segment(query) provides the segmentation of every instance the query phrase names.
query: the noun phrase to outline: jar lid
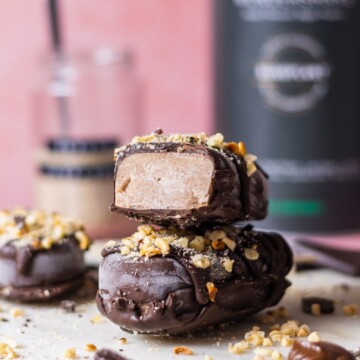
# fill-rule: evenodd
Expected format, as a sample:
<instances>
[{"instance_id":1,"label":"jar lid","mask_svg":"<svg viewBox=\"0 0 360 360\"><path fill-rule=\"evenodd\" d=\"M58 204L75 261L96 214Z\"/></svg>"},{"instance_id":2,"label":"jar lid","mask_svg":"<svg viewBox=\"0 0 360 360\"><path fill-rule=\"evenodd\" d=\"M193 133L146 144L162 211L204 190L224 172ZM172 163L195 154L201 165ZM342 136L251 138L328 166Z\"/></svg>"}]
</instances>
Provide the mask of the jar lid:
<instances>
[{"instance_id":1,"label":"jar lid","mask_svg":"<svg viewBox=\"0 0 360 360\"><path fill-rule=\"evenodd\" d=\"M111 176L112 178L114 171L114 167L112 163L107 165L91 166L58 166L44 165L39 168L39 172L44 175L49 176L53 176L59 178L102 178Z\"/></svg>"},{"instance_id":2,"label":"jar lid","mask_svg":"<svg viewBox=\"0 0 360 360\"><path fill-rule=\"evenodd\" d=\"M70 152L75 153L80 152L84 153L93 152L98 152L112 150L118 146L118 142L114 139L101 139L83 140L64 138L57 138L47 141L47 147L50 151L55 152Z\"/></svg>"}]
</instances>

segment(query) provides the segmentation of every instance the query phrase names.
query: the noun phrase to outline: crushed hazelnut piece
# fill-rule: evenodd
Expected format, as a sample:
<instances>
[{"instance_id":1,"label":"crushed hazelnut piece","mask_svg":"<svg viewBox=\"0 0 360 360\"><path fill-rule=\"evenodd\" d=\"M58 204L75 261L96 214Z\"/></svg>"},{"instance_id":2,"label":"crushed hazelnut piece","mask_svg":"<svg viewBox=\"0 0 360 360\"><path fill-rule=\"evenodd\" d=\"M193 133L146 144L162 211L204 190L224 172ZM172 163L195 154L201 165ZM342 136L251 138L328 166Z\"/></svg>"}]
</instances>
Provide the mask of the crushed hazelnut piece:
<instances>
[{"instance_id":1,"label":"crushed hazelnut piece","mask_svg":"<svg viewBox=\"0 0 360 360\"><path fill-rule=\"evenodd\" d=\"M189 348L185 346L178 346L173 349L173 353L177 355L181 354L184 355L192 355L193 353L193 351Z\"/></svg>"},{"instance_id":2,"label":"crushed hazelnut piece","mask_svg":"<svg viewBox=\"0 0 360 360\"><path fill-rule=\"evenodd\" d=\"M277 309L276 310L275 315L280 318L288 318L289 314L288 315L288 310L283 306L281 306Z\"/></svg>"},{"instance_id":3,"label":"crushed hazelnut piece","mask_svg":"<svg viewBox=\"0 0 360 360\"><path fill-rule=\"evenodd\" d=\"M150 225L141 225L138 227L138 231L142 233L146 236L150 235L152 233L153 229Z\"/></svg>"},{"instance_id":4,"label":"crushed hazelnut piece","mask_svg":"<svg viewBox=\"0 0 360 360\"><path fill-rule=\"evenodd\" d=\"M253 360L265 360L265 357L261 355L256 354L253 358Z\"/></svg>"},{"instance_id":5,"label":"crushed hazelnut piece","mask_svg":"<svg viewBox=\"0 0 360 360\"><path fill-rule=\"evenodd\" d=\"M224 269L228 272L232 272L233 268L234 260L226 259L222 264Z\"/></svg>"},{"instance_id":6,"label":"crushed hazelnut piece","mask_svg":"<svg viewBox=\"0 0 360 360\"><path fill-rule=\"evenodd\" d=\"M24 311L22 309L14 308L10 310L10 312L13 318L22 317L24 315Z\"/></svg>"},{"instance_id":7,"label":"crushed hazelnut piece","mask_svg":"<svg viewBox=\"0 0 360 360\"><path fill-rule=\"evenodd\" d=\"M90 344L86 344L85 350L91 352L93 352L97 350L97 348L94 344L88 343Z\"/></svg>"},{"instance_id":8,"label":"crushed hazelnut piece","mask_svg":"<svg viewBox=\"0 0 360 360\"><path fill-rule=\"evenodd\" d=\"M189 247L197 251L198 252L203 252L205 248L205 244L204 239L202 236L197 236L190 242Z\"/></svg>"},{"instance_id":9,"label":"crushed hazelnut piece","mask_svg":"<svg viewBox=\"0 0 360 360\"><path fill-rule=\"evenodd\" d=\"M211 245L213 249L218 250L224 249L225 247L225 243L220 239L216 240L212 240L212 241Z\"/></svg>"},{"instance_id":10,"label":"crushed hazelnut piece","mask_svg":"<svg viewBox=\"0 0 360 360\"><path fill-rule=\"evenodd\" d=\"M282 334L280 330L274 330L269 333L269 336L273 342L281 342L281 338L282 339L284 335Z\"/></svg>"},{"instance_id":11,"label":"crushed hazelnut piece","mask_svg":"<svg viewBox=\"0 0 360 360\"><path fill-rule=\"evenodd\" d=\"M119 340L121 344L126 344L127 342L127 338L123 337L119 339Z\"/></svg>"},{"instance_id":12,"label":"crushed hazelnut piece","mask_svg":"<svg viewBox=\"0 0 360 360\"><path fill-rule=\"evenodd\" d=\"M121 249L121 255L129 255L131 252L130 248L127 246L122 246Z\"/></svg>"},{"instance_id":13,"label":"crushed hazelnut piece","mask_svg":"<svg viewBox=\"0 0 360 360\"><path fill-rule=\"evenodd\" d=\"M106 242L105 247L110 247L110 248L114 247L118 244L117 242L113 240L108 240L110 241Z\"/></svg>"},{"instance_id":14,"label":"crushed hazelnut piece","mask_svg":"<svg viewBox=\"0 0 360 360\"><path fill-rule=\"evenodd\" d=\"M70 348L66 349L64 353L64 357L68 359L72 359L76 358L76 350L73 346L73 348Z\"/></svg>"},{"instance_id":15,"label":"crushed hazelnut piece","mask_svg":"<svg viewBox=\"0 0 360 360\"><path fill-rule=\"evenodd\" d=\"M194 257L193 255L192 262L195 267L196 267L204 269L209 267L210 265L211 267L211 263L210 259L204 256L200 255L195 255Z\"/></svg>"},{"instance_id":16,"label":"crushed hazelnut piece","mask_svg":"<svg viewBox=\"0 0 360 360\"><path fill-rule=\"evenodd\" d=\"M86 235L84 231L76 231L75 234L75 238L78 240L80 249L83 250L87 250L89 247L91 242L89 237Z\"/></svg>"},{"instance_id":17,"label":"crushed hazelnut piece","mask_svg":"<svg viewBox=\"0 0 360 360\"><path fill-rule=\"evenodd\" d=\"M233 354L240 354L242 353L249 348L249 344L244 340L241 340L241 341L234 344L230 343L228 346L228 351Z\"/></svg>"},{"instance_id":18,"label":"crushed hazelnut piece","mask_svg":"<svg viewBox=\"0 0 360 360\"><path fill-rule=\"evenodd\" d=\"M209 355L205 355L204 358L204 360L213 360L213 358Z\"/></svg>"},{"instance_id":19,"label":"crushed hazelnut piece","mask_svg":"<svg viewBox=\"0 0 360 360\"><path fill-rule=\"evenodd\" d=\"M262 345L263 340L265 336L265 332L257 330L259 329L257 328L255 328L255 330L250 331L245 334L245 339L249 344L254 346L258 346Z\"/></svg>"},{"instance_id":20,"label":"crushed hazelnut piece","mask_svg":"<svg viewBox=\"0 0 360 360\"><path fill-rule=\"evenodd\" d=\"M222 242L232 251L234 251L236 247L236 242L233 240L225 236L226 237L222 238Z\"/></svg>"},{"instance_id":21,"label":"crushed hazelnut piece","mask_svg":"<svg viewBox=\"0 0 360 360\"><path fill-rule=\"evenodd\" d=\"M274 350L271 355L271 359L274 360L281 360L283 359L282 355L279 351L275 350Z\"/></svg>"},{"instance_id":22,"label":"crushed hazelnut piece","mask_svg":"<svg viewBox=\"0 0 360 360\"><path fill-rule=\"evenodd\" d=\"M289 337L285 335L281 340L280 344L282 345L280 346L287 347L292 346L294 342L294 339Z\"/></svg>"},{"instance_id":23,"label":"crushed hazelnut piece","mask_svg":"<svg viewBox=\"0 0 360 360\"><path fill-rule=\"evenodd\" d=\"M270 338L266 338L266 337L263 339L262 346L273 346L273 343L271 339Z\"/></svg>"},{"instance_id":24,"label":"crushed hazelnut piece","mask_svg":"<svg viewBox=\"0 0 360 360\"><path fill-rule=\"evenodd\" d=\"M218 291L219 290L215 287L214 283L210 282L209 281L206 285L208 292L210 301L215 302L216 295Z\"/></svg>"},{"instance_id":25,"label":"crushed hazelnut piece","mask_svg":"<svg viewBox=\"0 0 360 360\"><path fill-rule=\"evenodd\" d=\"M163 239L162 238L159 238L155 239L154 243L160 250L162 254L163 255L167 255L169 253L170 249L169 243Z\"/></svg>"},{"instance_id":26,"label":"crushed hazelnut piece","mask_svg":"<svg viewBox=\"0 0 360 360\"><path fill-rule=\"evenodd\" d=\"M295 321L291 321L291 320L281 325L280 330L282 334L291 336L295 336L299 328L298 325L299 324Z\"/></svg>"},{"instance_id":27,"label":"crushed hazelnut piece","mask_svg":"<svg viewBox=\"0 0 360 360\"><path fill-rule=\"evenodd\" d=\"M357 304L347 304L349 305L344 305L342 309L344 314L347 315L357 315L359 311L358 306Z\"/></svg>"},{"instance_id":28,"label":"crushed hazelnut piece","mask_svg":"<svg viewBox=\"0 0 360 360\"><path fill-rule=\"evenodd\" d=\"M221 148L223 147L224 137L221 133L216 133L216 134L209 137L208 138L206 142L208 146L214 147L217 148Z\"/></svg>"},{"instance_id":29,"label":"crushed hazelnut piece","mask_svg":"<svg viewBox=\"0 0 360 360\"><path fill-rule=\"evenodd\" d=\"M8 359L13 359L18 358L18 356L17 354L11 346L5 342L1 343L0 344L0 355L2 359L4 355L5 357L3 358Z\"/></svg>"},{"instance_id":30,"label":"crushed hazelnut piece","mask_svg":"<svg viewBox=\"0 0 360 360\"><path fill-rule=\"evenodd\" d=\"M269 329L270 333L271 332L275 330L280 330L281 325L277 323L277 324L272 325Z\"/></svg>"},{"instance_id":31,"label":"crushed hazelnut piece","mask_svg":"<svg viewBox=\"0 0 360 360\"><path fill-rule=\"evenodd\" d=\"M275 321L275 317L267 314L263 314L265 315L262 315L257 318L259 322L260 321L263 324L269 324L274 322Z\"/></svg>"},{"instance_id":32,"label":"crushed hazelnut piece","mask_svg":"<svg viewBox=\"0 0 360 360\"><path fill-rule=\"evenodd\" d=\"M309 335L310 333L310 329L308 325L304 324L300 326L297 332L296 336L299 337L304 337Z\"/></svg>"},{"instance_id":33,"label":"crushed hazelnut piece","mask_svg":"<svg viewBox=\"0 0 360 360\"><path fill-rule=\"evenodd\" d=\"M259 257L259 252L258 254L257 250L250 248L246 248L244 251L245 257L250 260L257 260Z\"/></svg>"},{"instance_id":34,"label":"crushed hazelnut piece","mask_svg":"<svg viewBox=\"0 0 360 360\"><path fill-rule=\"evenodd\" d=\"M321 315L321 308L320 304L316 303L312 304L311 305L311 314L318 316Z\"/></svg>"},{"instance_id":35,"label":"crushed hazelnut piece","mask_svg":"<svg viewBox=\"0 0 360 360\"><path fill-rule=\"evenodd\" d=\"M94 323L99 323L103 321L103 317L99 314L98 314L94 316L90 319L90 322L96 324Z\"/></svg>"},{"instance_id":36,"label":"crushed hazelnut piece","mask_svg":"<svg viewBox=\"0 0 360 360\"><path fill-rule=\"evenodd\" d=\"M246 149L245 143L244 142L240 142L238 143L239 151L239 152L241 156L245 156L247 152Z\"/></svg>"},{"instance_id":37,"label":"crushed hazelnut piece","mask_svg":"<svg viewBox=\"0 0 360 360\"><path fill-rule=\"evenodd\" d=\"M321 341L321 339L318 333L316 332L312 332L308 337L308 341L311 342L317 342Z\"/></svg>"},{"instance_id":38,"label":"crushed hazelnut piece","mask_svg":"<svg viewBox=\"0 0 360 360\"><path fill-rule=\"evenodd\" d=\"M229 142L225 144L225 146L227 149L235 154L240 156L240 152L239 145L237 143L233 142Z\"/></svg>"}]
</instances>

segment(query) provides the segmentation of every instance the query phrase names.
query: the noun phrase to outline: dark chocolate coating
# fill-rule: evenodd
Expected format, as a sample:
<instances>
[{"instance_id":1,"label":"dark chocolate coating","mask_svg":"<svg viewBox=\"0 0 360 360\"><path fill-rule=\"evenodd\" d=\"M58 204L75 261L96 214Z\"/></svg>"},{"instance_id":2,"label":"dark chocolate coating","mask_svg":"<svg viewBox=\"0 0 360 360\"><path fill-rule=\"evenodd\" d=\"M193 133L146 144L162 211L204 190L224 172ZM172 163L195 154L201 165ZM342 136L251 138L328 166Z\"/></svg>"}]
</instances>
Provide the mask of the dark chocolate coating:
<instances>
[{"instance_id":1,"label":"dark chocolate coating","mask_svg":"<svg viewBox=\"0 0 360 360\"><path fill-rule=\"evenodd\" d=\"M205 269L195 267L190 260L189 253L178 247L172 247L168 256L142 257L135 258L121 255L116 248L103 250L103 258L99 270L99 290L97 294L97 304L100 311L112 321L128 331L160 335L169 334L178 334L203 328L208 326L241 319L279 302L289 284L285 277L292 266L292 252L284 240L279 234L258 232L248 229L235 229L227 235L237 243L234 252L226 250L218 250L219 255L227 251L230 259L235 260L232 273L225 271L220 262ZM260 257L256 260L249 260L244 255L243 249L256 245ZM218 291L214 302L210 301L206 286L207 282L213 282Z\"/></svg>"},{"instance_id":2,"label":"dark chocolate coating","mask_svg":"<svg viewBox=\"0 0 360 360\"><path fill-rule=\"evenodd\" d=\"M288 356L288 360L355 360L355 357L348 351L342 347L335 344L321 341L322 342L310 342L303 340L298 340L294 342L294 343L290 352Z\"/></svg>"},{"instance_id":3,"label":"dark chocolate coating","mask_svg":"<svg viewBox=\"0 0 360 360\"><path fill-rule=\"evenodd\" d=\"M236 155L228 150L216 150L203 145L183 143L164 142L166 143L141 143L128 145L121 151L117 155L115 169L115 179L120 163L127 157L136 153L157 153L180 152L184 154L200 154L210 159L213 163L214 169L211 181L211 192L210 200L206 206L190 209L141 209L121 207L111 204L110 210L144 222L148 222L166 226L172 224L186 227L213 224L229 224L236 221L265 218L267 211L268 200L267 187L267 175L257 164L257 170L250 178L247 174L246 165L244 158Z\"/></svg>"},{"instance_id":4,"label":"dark chocolate coating","mask_svg":"<svg viewBox=\"0 0 360 360\"><path fill-rule=\"evenodd\" d=\"M46 300L60 295L73 289L81 286L85 271L85 265L83 255L83 251L80 249L76 240L72 238L63 239L62 243L55 244L48 250L36 250L29 246L25 246L17 247L11 242L0 248L0 296L10 299L23 301Z\"/></svg>"}]
</instances>

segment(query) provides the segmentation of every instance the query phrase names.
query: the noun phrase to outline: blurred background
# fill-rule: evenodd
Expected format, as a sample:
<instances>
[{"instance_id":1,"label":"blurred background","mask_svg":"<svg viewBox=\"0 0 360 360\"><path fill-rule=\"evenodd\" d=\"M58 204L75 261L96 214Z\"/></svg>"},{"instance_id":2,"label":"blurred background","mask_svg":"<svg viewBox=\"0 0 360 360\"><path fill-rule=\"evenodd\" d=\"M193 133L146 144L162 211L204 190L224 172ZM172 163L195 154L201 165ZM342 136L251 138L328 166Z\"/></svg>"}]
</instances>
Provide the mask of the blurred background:
<instances>
[{"instance_id":1,"label":"blurred background","mask_svg":"<svg viewBox=\"0 0 360 360\"><path fill-rule=\"evenodd\" d=\"M3 166L0 175L1 207L30 206L58 211L83 219L97 237L128 233L134 225L109 213L107 208L112 199L113 148L129 141L135 135L148 133L160 127L166 132L224 132L227 141L245 140L249 151L259 156L261 164L270 175L269 216L258 227L302 233L352 233L360 229L360 69L360 2L356 0L333 1L247 0L130 0L26 0L3 0L0 21L0 160Z\"/></svg>"},{"instance_id":2,"label":"blurred background","mask_svg":"<svg viewBox=\"0 0 360 360\"><path fill-rule=\"evenodd\" d=\"M149 1L137 0L128 1L110 0L105 2L94 0L63 0L61 4L61 26L66 49L70 52L89 51L104 47L130 51L134 60L134 74L139 84L138 95L141 99L137 105L141 118L138 133L150 132L161 125L167 133L172 131L181 132L210 131L212 127L211 19L211 5L209 0L185 1L153 0ZM0 175L1 207L12 207L16 205L31 206L33 199L32 183L33 173L32 151L35 145L32 133L43 131L36 123L45 121L34 117L38 110L33 107L34 84L38 79L42 60L51 50L51 40L48 21L47 4L46 0L2 0L0 42L2 51L0 57L0 160L3 165ZM134 133L127 123L114 114L109 123L113 122L116 135L124 142L128 142ZM93 119L82 119L88 128L97 127Z\"/></svg>"}]
</instances>

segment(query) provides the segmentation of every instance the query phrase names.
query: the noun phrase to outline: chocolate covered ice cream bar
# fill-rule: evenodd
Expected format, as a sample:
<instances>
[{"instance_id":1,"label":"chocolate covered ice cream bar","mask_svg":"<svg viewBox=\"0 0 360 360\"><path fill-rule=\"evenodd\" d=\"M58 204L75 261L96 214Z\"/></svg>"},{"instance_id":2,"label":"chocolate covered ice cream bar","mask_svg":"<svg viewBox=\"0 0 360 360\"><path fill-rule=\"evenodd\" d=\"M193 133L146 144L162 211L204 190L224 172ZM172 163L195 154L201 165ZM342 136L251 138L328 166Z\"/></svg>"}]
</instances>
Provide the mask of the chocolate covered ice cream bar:
<instances>
[{"instance_id":1,"label":"chocolate covered ice cream bar","mask_svg":"<svg viewBox=\"0 0 360 360\"><path fill-rule=\"evenodd\" d=\"M107 243L102 253L103 257L99 270L99 289L97 295L97 304L100 311L112 321L126 331L161 335L166 334L178 334L203 328L208 326L241 319L279 302L289 284L285 277L292 266L292 253L285 241L279 234L253 231L251 226L241 228L230 226L216 227L205 230L189 231L171 227L157 230L148 225L142 225L132 236Z\"/></svg>"},{"instance_id":2,"label":"chocolate covered ice cream bar","mask_svg":"<svg viewBox=\"0 0 360 360\"><path fill-rule=\"evenodd\" d=\"M16 209L12 211L0 211L0 297L22 301L45 301L76 289L82 285L85 271L84 252L90 246L90 240L80 222L66 218L54 213L51 214L35 210L26 211L22 209Z\"/></svg>"},{"instance_id":3,"label":"chocolate covered ice cream bar","mask_svg":"<svg viewBox=\"0 0 360 360\"><path fill-rule=\"evenodd\" d=\"M226 143L220 133L209 137L204 134L182 135L164 135L159 131L147 136L134 138L130 144L115 150L115 197L111 210L142 221L164 225L175 224L183 226L189 226L214 223L225 224L240 220L261 219L266 216L268 200L267 191L267 176L259 166L255 163L256 157L247 153L243 143Z\"/></svg>"}]
</instances>

